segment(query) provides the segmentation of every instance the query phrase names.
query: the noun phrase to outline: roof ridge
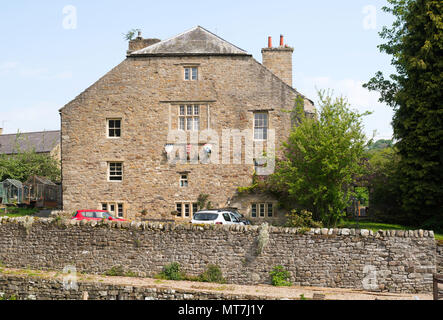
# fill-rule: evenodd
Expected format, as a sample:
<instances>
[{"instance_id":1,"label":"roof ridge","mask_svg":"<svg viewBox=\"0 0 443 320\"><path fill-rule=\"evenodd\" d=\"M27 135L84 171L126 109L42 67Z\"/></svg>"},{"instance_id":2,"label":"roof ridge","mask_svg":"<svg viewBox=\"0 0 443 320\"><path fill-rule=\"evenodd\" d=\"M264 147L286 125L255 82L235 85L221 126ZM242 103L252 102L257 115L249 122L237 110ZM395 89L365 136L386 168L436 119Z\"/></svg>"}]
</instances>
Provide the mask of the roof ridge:
<instances>
[{"instance_id":1,"label":"roof ridge","mask_svg":"<svg viewBox=\"0 0 443 320\"><path fill-rule=\"evenodd\" d=\"M247 51L239 47L224 39L212 32L199 25L198 25L190 29L167 39L133 52L128 55L130 56L134 56L146 54L186 54L186 52L154 52L158 48L162 48L162 46L171 42L174 40L179 38L196 30L200 30L212 37L213 37L218 41L225 45L218 45L221 47L232 47L231 52L213 52L212 54L242 54L247 55ZM210 52L202 52L202 54L211 54ZM189 54L195 54L195 52L189 52ZM171 44L174 46L174 43Z\"/></svg>"}]
</instances>

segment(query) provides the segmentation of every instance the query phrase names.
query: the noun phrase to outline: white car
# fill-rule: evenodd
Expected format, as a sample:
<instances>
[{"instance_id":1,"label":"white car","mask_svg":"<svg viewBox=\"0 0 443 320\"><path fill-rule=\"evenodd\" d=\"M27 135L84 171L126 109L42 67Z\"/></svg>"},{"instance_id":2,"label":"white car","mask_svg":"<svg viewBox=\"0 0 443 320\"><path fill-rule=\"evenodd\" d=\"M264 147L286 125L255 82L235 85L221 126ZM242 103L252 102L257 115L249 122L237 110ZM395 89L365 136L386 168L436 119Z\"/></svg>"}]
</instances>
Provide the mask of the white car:
<instances>
[{"instance_id":1,"label":"white car","mask_svg":"<svg viewBox=\"0 0 443 320\"><path fill-rule=\"evenodd\" d=\"M222 210L203 210L205 211L200 211L194 214L193 218L191 222L193 224L212 224L219 225L244 224L243 222L239 221L237 217L231 212Z\"/></svg>"}]
</instances>

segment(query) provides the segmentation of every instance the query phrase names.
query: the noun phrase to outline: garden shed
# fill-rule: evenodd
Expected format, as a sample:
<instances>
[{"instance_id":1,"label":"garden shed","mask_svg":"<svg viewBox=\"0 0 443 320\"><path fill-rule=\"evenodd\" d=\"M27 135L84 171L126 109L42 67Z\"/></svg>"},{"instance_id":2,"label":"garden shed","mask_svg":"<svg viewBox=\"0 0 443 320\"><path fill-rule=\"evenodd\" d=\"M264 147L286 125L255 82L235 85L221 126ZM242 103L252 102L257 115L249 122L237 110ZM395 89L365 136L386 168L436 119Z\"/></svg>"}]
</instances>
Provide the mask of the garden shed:
<instances>
[{"instance_id":1,"label":"garden shed","mask_svg":"<svg viewBox=\"0 0 443 320\"><path fill-rule=\"evenodd\" d=\"M32 176L26 181L25 185L27 185L29 189L30 204L38 208L56 208L60 206L61 200L61 187L49 180L43 177L36 176Z\"/></svg>"},{"instance_id":2,"label":"garden shed","mask_svg":"<svg viewBox=\"0 0 443 320\"><path fill-rule=\"evenodd\" d=\"M2 204L17 204L15 205L29 204L29 186L25 185L19 181L14 179L7 179L1 183L1 189L0 193L1 193Z\"/></svg>"}]
</instances>

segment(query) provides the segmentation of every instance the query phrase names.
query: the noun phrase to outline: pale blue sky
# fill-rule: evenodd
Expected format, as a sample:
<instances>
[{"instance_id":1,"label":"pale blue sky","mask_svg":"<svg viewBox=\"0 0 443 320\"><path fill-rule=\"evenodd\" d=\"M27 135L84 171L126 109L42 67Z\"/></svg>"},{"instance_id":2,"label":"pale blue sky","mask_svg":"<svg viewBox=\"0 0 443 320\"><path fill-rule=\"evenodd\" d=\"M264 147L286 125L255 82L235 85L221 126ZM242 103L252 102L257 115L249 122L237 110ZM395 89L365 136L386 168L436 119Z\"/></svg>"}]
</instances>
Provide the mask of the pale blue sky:
<instances>
[{"instance_id":1,"label":"pale blue sky","mask_svg":"<svg viewBox=\"0 0 443 320\"><path fill-rule=\"evenodd\" d=\"M376 46L382 42L378 35L383 25L390 25L393 18L380 10L387 3L383 0L314 0L306 1L292 0L256 1L243 0L206 1L194 0L183 1L97 0L92 1L78 0L65 1L55 0L18 0L2 3L0 9L0 35L2 43L0 53L0 124L6 133L60 129L58 110L124 59L127 46L122 34L133 28L142 28L143 36L166 39L198 25L202 26L250 53L261 63L261 48L267 46L267 36L273 36L274 44L278 44L279 35L284 34L286 43L294 48L294 87L316 102L316 88L330 88L348 97L352 105L358 109L375 111L365 121L366 132L370 135L374 129L378 131L377 138L390 138L392 134L391 122L392 112L390 108L377 102L379 96L362 88L361 84L369 80L376 71L392 72L390 57L380 54ZM68 4L76 8L77 23L75 29L65 29L64 24L72 10L64 14L63 10ZM368 6L376 7L376 29L368 28L367 21L372 22L370 12L363 9Z\"/></svg>"}]
</instances>

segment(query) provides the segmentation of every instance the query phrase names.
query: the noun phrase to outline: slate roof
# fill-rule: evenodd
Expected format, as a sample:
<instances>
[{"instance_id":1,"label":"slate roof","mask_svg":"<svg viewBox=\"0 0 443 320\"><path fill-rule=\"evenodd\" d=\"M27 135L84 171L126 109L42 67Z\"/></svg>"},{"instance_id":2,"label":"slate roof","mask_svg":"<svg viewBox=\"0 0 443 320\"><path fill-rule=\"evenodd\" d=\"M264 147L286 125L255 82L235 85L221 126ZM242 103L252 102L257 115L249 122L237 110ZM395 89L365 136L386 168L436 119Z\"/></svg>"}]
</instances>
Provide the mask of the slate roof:
<instances>
[{"instance_id":1,"label":"slate roof","mask_svg":"<svg viewBox=\"0 0 443 320\"><path fill-rule=\"evenodd\" d=\"M45 132L40 132L20 133L18 139L16 134L12 134L0 135L0 154L10 154L17 153L16 146L18 142L21 151L28 151L34 149L36 153L48 153L52 151L60 142L60 131L43 131Z\"/></svg>"},{"instance_id":2,"label":"slate roof","mask_svg":"<svg viewBox=\"0 0 443 320\"><path fill-rule=\"evenodd\" d=\"M200 26L197 26L190 30L180 34L174 37L160 42L140 50L131 53L130 56L151 55L250 55L245 51L243 50L207 30Z\"/></svg>"}]
</instances>

